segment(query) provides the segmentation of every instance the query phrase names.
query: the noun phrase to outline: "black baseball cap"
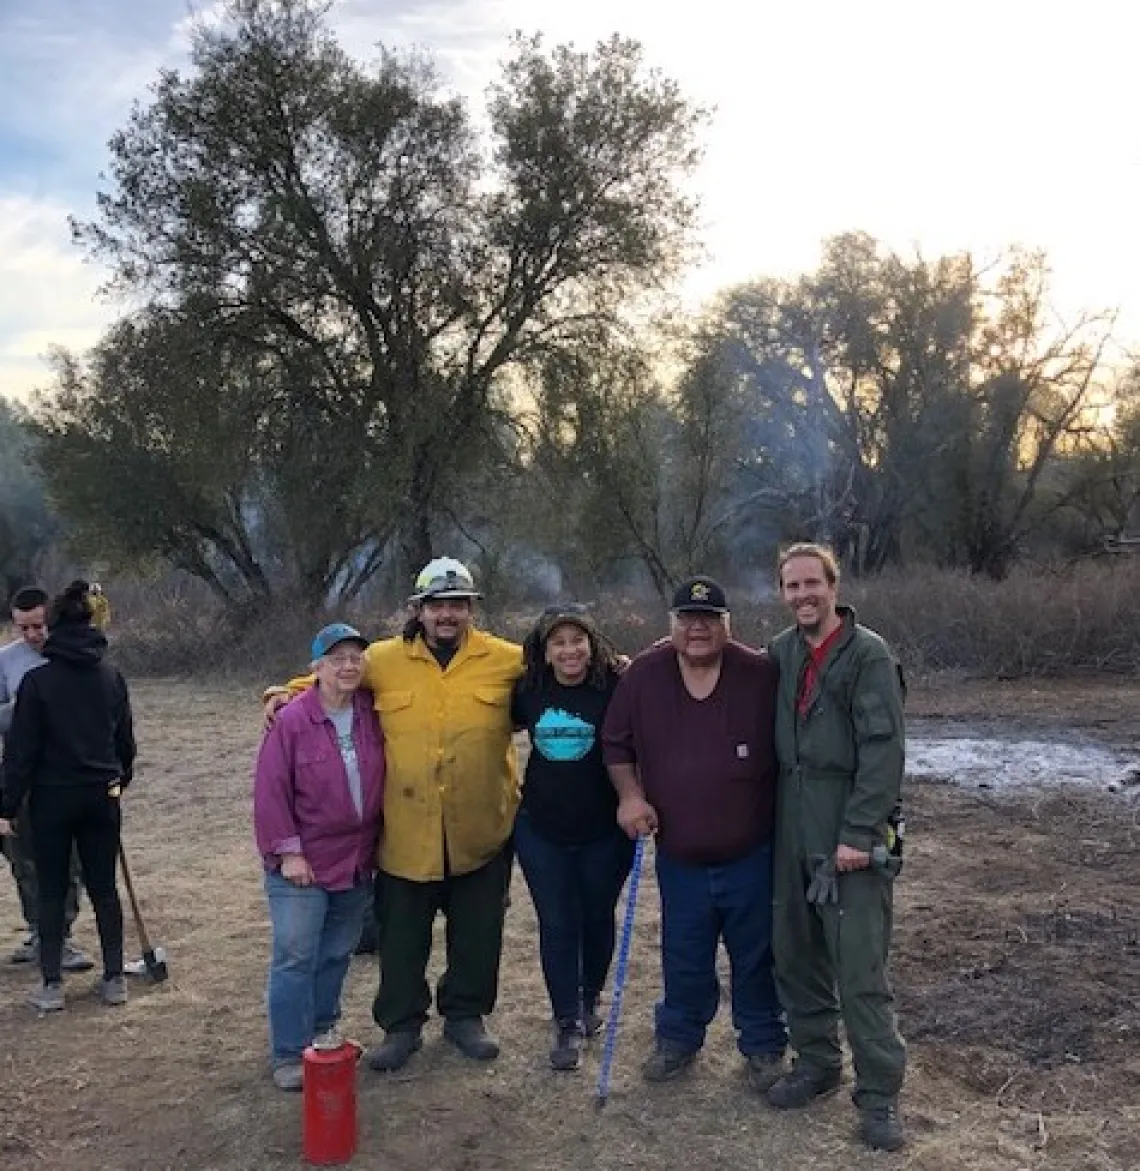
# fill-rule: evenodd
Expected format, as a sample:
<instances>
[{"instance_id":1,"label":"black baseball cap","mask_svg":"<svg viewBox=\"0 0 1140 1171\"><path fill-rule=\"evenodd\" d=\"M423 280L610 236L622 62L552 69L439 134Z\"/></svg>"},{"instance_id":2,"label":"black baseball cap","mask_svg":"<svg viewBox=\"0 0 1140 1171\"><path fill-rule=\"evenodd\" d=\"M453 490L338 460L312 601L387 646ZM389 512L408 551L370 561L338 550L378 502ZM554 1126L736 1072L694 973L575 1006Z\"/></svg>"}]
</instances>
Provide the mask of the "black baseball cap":
<instances>
[{"instance_id":1,"label":"black baseball cap","mask_svg":"<svg viewBox=\"0 0 1140 1171\"><path fill-rule=\"evenodd\" d=\"M681 583L674 593L671 610L676 613L697 612L724 614L729 612L724 588L709 576L695 576Z\"/></svg>"}]
</instances>

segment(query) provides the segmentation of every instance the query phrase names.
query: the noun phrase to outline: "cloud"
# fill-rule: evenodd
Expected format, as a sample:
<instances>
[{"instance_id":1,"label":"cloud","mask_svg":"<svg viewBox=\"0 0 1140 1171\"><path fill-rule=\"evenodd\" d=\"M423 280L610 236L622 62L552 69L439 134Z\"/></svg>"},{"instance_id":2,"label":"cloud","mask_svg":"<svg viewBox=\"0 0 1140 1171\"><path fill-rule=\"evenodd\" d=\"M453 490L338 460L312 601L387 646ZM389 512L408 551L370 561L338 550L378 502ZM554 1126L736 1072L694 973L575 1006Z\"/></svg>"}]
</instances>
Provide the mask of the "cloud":
<instances>
[{"instance_id":1,"label":"cloud","mask_svg":"<svg viewBox=\"0 0 1140 1171\"><path fill-rule=\"evenodd\" d=\"M39 201L20 195L0 196L0 394L24 398L34 387L45 384L49 374L44 360L53 344L82 350L92 345L111 318L113 310L95 297L101 274L71 245L66 218L69 209L58 201Z\"/></svg>"},{"instance_id":2,"label":"cloud","mask_svg":"<svg viewBox=\"0 0 1140 1171\"><path fill-rule=\"evenodd\" d=\"M165 37L154 24L155 11L171 1L159 0L152 6L130 3L107 8L93 21L88 7L69 0L42 0L20 15L0 14L0 127L34 136L44 149L52 151L51 164L32 173L14 173L5 158L0 156L5 188L76 190L93 187L108 137L124 118L133 100L144 96L159 67L169 56Z\"/></svg>"},{"instance_id":3,"label":"cloud","mask_svg":"<svg viewBox=\"0 0 1140 1171\"><path fill-rule=\"evenodd\" d=\"M953 12L907 0L821 0L815 5L750 5L710 0L699 10L644 0L333 0L329 22L343 47L365 63L387 48L424 47L435 57L445 81L478 111L514 31L543 31L548 43L572 41L582 49L616 32L642 40L648 61L678 81L691 100L716 109L704 140L707 155L697 182L710 261L687 282L696 297L762 273L789 275L815 266L824 236L864 228L899 250L920 244L926 256L967 247L988 255L1014 240L1047 248L1055 264L1058 298L1067 305L1140 304L1140 241L1133 210L1140 195L1140 152L1130 114L1140 100L1129 17L1114 0L1083 0L1079 22L1062 7L960 0ZM92 299L99 277L68 240L65 214L91 217L107 141L164 67L186 63L193 20L217 21L223 0L37 0L33 3L0 2L0 390L24 389L44 375L40 355L52 339L79 346L111 318L112 310Z\"/></svg>"},{"instance_id":4,"label":"cloud","mask_svg":"<svg viewBox=\"0 0 1140 1171\"><path fill-rule=\"evenodd\" d=\"M124 122L134 101L143 101L161 69L186 64L194 23L217 24L225 0L122 0L95 10L79 0L40 0L34 8L0 7L0 394L23 397L50 377L45 358L55 344L81 350L92 345L121 308L96 298L103 275L70 240L67 216L91 217L108 139ZM432 49L450 85L469 94L484 86L509 26L501 21L496 0L394 0L379 7L370 0L338 0L330 13L334 32L347 50L363 61L376 57L380 43L393 47L423 46Z\"/></svg>"},{"instance_id":5,"label":"cloud","mask_svg":"<svg viewBox=\"0 0 1140 1171\"><path fill-rule=\"evenodd\" d=\"M476 102L495 71L495 65L514 26L510 14L515 5L508 0L397 0L379 7L370 0L340 0L330 13L333 28L341 44L356 57L366 62L375 58L381 45L388 49L423 48L429 50L438 63L448 85Z\"/></svg>"}]
</instances>

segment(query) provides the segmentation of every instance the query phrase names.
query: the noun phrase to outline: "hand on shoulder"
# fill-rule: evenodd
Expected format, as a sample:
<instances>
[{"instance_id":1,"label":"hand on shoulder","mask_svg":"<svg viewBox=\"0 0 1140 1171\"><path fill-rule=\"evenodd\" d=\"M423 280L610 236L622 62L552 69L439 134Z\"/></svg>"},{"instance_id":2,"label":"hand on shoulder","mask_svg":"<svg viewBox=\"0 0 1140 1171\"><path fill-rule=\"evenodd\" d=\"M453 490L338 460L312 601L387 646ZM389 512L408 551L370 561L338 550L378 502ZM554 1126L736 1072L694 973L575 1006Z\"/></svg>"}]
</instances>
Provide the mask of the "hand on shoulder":
<instances>
[{"instance_id":1,"label":"hand on shoulder","mask_svg":"<svg viewBox=\"0 0 1140 1171\"><path fill-rule=\"evenodd\" d=\"M290 702L291 697L286 689L274 689L267 690L264 694L264 721L263 726L266 730L272 726L275 721L277 713L280 709Z\"/></svg>"}]
</instances>

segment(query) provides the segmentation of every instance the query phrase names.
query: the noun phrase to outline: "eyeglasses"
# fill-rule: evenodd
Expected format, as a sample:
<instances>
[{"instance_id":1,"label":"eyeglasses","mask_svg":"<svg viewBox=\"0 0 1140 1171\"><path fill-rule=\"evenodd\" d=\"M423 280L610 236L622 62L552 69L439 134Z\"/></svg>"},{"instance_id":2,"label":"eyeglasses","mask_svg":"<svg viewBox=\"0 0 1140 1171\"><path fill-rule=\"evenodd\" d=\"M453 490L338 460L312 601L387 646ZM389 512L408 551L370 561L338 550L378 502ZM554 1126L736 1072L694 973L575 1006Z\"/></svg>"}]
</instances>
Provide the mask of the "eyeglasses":
<instances>
[{"instance_id":1,"label":"eyeglasses","mask_svg":"<svg viewBox=\"0 0 1140 1171\"><path fill-rule=\"evenodd\" d=\"M363 654L360 652L339 652L324 656L324 660L336 667L353 666L360 666L363 662Z\"/></svg>"},{"instance_id":2,"label":"eyeglasses","mask_svg":"<svg viewBox=\"0 0 1140 1171\"><path fill-rule=\"evenodd\" d=\"M713 625L721 623L726 615L713 611L674 611L673 616L678 623L684 625L690 625L703 622Z\"/></svg>"}]
</instances>

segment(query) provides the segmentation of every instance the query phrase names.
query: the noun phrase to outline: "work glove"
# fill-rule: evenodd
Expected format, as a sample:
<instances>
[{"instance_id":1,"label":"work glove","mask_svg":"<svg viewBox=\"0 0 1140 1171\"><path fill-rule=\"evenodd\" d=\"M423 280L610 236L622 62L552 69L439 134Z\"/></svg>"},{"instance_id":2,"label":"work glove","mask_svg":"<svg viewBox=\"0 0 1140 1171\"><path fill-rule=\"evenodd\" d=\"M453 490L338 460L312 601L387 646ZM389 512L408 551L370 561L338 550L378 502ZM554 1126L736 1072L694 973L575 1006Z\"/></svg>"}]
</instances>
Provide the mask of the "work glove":
<instances>
[{"instance_id":1,"label":"work glove","mask_svg":"<svg viewBox=\"0 0 1140 1171\"><path fill-rule=\"evenodd\" d=\"M889 878L895 878L901 870L902 860L900 856L889 851L886 846L878 845L871 851L871 867L876 871Z\"/></svg>"},{"instance_id":2,"label":"work glove","mask_svg":"<svg viewBox=\"0 0 1140 1171\"><path fill-rule=\"evenodd\" d=\"M806 899L810 904L821 906L829 904L838 905L839 901L838 879L833 856L813 855L809 860L809 864L812 868L812 877L806 893Z\"/></svg>"}]
</instances>

